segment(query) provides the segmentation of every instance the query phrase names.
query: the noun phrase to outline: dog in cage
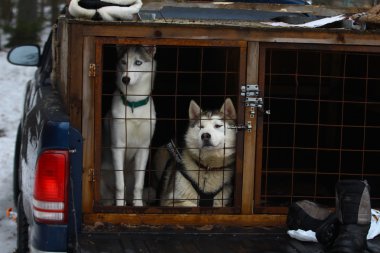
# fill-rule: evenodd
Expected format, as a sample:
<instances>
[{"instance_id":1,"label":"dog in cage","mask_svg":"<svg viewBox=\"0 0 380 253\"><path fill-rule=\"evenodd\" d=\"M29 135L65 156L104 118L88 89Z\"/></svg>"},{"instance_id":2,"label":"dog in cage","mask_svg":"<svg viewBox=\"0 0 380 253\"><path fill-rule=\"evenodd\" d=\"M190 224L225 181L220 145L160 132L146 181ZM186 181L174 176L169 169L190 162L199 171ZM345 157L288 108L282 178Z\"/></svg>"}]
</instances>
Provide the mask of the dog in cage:
<instances>
[{"instance_id":1,"label":"dog in cage","mask_svg":"<svg viewBox=\"0 0 380 253\"><path fill-rule=\"evenodd\" d=\"M184 139L185 146L180 153L173 143L169 144L167 149L160 149L156 154L154 158L157 177L162 179L159 192L161 206L182 207L222 207L232 205L233 182L235 166L235 153L236 131L230 127L236 124L236 113L234 105L230 98L227 98L219 111L203 111L197 103L192 100L189 106L189 125L186 133ZM169 159L162 159L167 156Z\"/></svg>"},{"instance_id":2,"label":"dog in cage","mask_svg":"<svg viewBox=\"0 0 380 253\"><path fill-rule=\"evenodd\" d=\"M155 76L156 62L154 58L156 50L156 46L131 46L117 45L116 47L118 58L116 70L116 89L113 94L111 110L107 115L104 123L103 134L106 138L103 138L103 143L109 137L108 141L111 147L107 158L107 154L102 157L102 169L105 163L111 164L114 174L111 176L105 171L101 181L101 189L102 197L114 196L116 205L119 206L129 205L138 206L143 206L143 195L146 165L148 161L150 144L155 129L156 121L156 114L154 104L151 95ZM114 188L114 194L109 192Z\"/></svg>"}]
</instances>

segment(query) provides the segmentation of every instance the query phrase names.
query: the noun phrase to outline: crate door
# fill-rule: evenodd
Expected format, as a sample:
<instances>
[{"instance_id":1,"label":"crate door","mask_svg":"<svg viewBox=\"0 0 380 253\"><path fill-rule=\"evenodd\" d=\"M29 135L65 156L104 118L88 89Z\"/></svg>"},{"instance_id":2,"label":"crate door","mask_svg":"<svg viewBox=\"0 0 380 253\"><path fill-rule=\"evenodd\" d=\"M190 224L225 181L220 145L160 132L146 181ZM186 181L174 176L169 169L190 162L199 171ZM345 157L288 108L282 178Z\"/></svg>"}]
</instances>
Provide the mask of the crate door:
<instances>
[{"instance_id":1,"label":"crate door","mask_svg":"<svg viewBox=\"0 0 380 253\"><path fill-rule=\"evenodd\" d=\"M223 214L240 213L242 204L242 184L244 132L235 131L237 125L244 125L244 106L241 94L241 84L245 84L246 44L242 42L157 40L110 39L102 38L96 40L96 54L97 78L95 90L95 155L94 210L97 212L165 214L200 213ZM219 205L203 206L201 202L210 202L207 197L197 194L189 199L179 199L174 195L166 195L167 201L162 201L162 177L169 172L160 170L161 166L171 166L177 162L168 151L167 144L171 142L174 144L180 154L194 150L199 153L199 157L193 156L197 165L191 173L199 173L194 182L204 188L205 180L202 173L209 170L206 174L219 173L221 178L232 185L232 190L221 194L212 203L218 201ZM145 168L144 189L141 199L134 199L135 195L127 189L135 183L125 179L125 198L120 201L115 195L115 177L122 175L126 178L133 178L136 173L133 166L137 158L126 160L122 166L129 171L120 171L115 174L114 158L112 153L119 149L137 152L141 150L147 151L148 155ZM194 133L189 137L189 128L210 128L210 122L219 117L221 124L213 123L212 128L223 128L222 136L223 145L211 143L202 152L198 145L188 143L186 139L197 138L202 142L204 138L214 138L213 132L204 133L201 138ZM213 168L202 164L205 152L214 145L220 145L220 152L223 157L220 164ZM128 131L132 124L137 124L146 129L145 135L151 136L150 144L140 145L133 132ZM118 131L111 126L116 122L124 122L120 137L128 144L118 145L112 144L112 137L106 136L107 131ZM132 93L133 77L137 80L140 78L149 83L151 91L142 90ZM227 101L231 101L236 112L236 119L231 120L221 112ZM125 106L124 113L115 114L113 104L122 102ZM196 103L203 112L201 119L196 111L190 117L191 105ZM232 134L235 140L233 144L227 144L226 136ZM175 203L187 201L194 204L182 207ZM111 178L110 184L103 185L102 180ZM141 110L148 110L148 113L138 116ZM127 75L126 65L133 71ZM179 188L174 183L168 187ZM151 108L142 109L147 103ZM149 64L147 68L139 68L145 64ZM142 200L143 205L135 204ZM233 159L229 156L233 152ZM175 165L177 170L179 165Z\"/></svg>"},{"instance_id":2,"label":"crate door","mask_svg":"<svg viewBox=\"0 0 380 253\"><path fill-rule=\"evenodd\" d=\"M380 190L377 186L380 178L377 161L380 156L379 134L380 98L380 82L378 70L380 66L380 57L379 48L334 47L327 49L322 46L304 45L280 46L267 44L262 46L260 53L260 83L264 89L264 105L270 111L270 115L262 114L259 118L260 132L258 139L255 210L262 213L286 213L289 205L296 201L306 199L333 207L335 206L335 183L341 179L350 179L367 180L371 187L372 206L379 206Z\"/></svg>"}]
</instances>

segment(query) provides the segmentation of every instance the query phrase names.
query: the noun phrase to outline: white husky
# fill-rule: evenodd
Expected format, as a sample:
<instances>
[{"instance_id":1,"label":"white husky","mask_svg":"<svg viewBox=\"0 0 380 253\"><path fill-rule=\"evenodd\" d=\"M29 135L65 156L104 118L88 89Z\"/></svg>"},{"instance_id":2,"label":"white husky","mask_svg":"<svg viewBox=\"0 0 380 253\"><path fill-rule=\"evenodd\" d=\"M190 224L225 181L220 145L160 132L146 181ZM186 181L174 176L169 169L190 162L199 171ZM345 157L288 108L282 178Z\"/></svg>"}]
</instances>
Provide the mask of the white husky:
<instances>
[{"instance_id":1,"label":"white husky","mask_svg":"<svg viewBox=\"0 0 380 253\"><path fill-rule=\"evenodd\" d=\"M158 171L158 177L162 178L162 190L160 193L160 204L163 206L183 206L218 207L230 205L232 201L233 183L232 181L235 167L235 151L236 131L229 127L235 125L236 117L236 112L231 99L227 98L219 111L202 111L200 107L192 100L189 107L189 117L190 123L185 138L185 146L182 154L175 152L171 155L177 159L164 163L162 161L167 151L163 149L157 153L155 160ZM162 163L165 169L160 169Z\"/></svg>"},{"instance_id":2,"label":"white husky","mask_svg":"<svg viewBox=\"0 0 380 253\"><path fill-rule=\"evenodd\" d=\"M149 155L149 149L152 137L155 129L156 119L156 114L151 94L154 81L154 75L156 64L154 57L156 51L155 47L132 46L117 46L118 58L116 81L117 88L113 95L111 112L112 118L110 126L111 138L113 167L115 172L115 190L116 206L122 206L126 204L126 198L125 194L126 184L130 182L134 183L133 192L133 198L132 202L133 206L143 206L143 202L142 198L144 185L145 171ZM129 189L132 185L127 185Z\"/></svg>"}]
</instances>

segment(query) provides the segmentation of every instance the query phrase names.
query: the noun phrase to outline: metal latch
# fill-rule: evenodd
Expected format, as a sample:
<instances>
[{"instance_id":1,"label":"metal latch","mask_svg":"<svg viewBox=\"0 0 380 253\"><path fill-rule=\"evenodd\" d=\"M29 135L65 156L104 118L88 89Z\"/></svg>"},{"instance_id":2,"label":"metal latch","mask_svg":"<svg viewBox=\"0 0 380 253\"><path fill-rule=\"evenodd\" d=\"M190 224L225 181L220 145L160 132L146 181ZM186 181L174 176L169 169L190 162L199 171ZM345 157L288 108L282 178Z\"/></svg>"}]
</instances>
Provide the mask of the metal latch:
<instances>
[{"instance_id":1,"label":"metal latch","mask_svg":"<svg viewBox=\"0 0 380 253\"><path fill-rule=\"evenodd\" d=\"M241 86L241 95L244 96L249 96L247 97L254 96L258 96L259 94L259 86L256 84L252 85L246 85Z\"/></svg>"},{"instance_id":2,"label":"metal latch","mask_svg":"<svg viewBox=\"0 0 380 253\"><path fill-rule=\"evenodd\" d=\"M255 114L255 108L259 109L263 112L267 114L270 114L270 110L264 110L264 103L263 98L259 97L260 92L259 87L257 84L252 84L248 85L245 85L241 86L241 94L244 98L244 103L246 107L250 107L251 108L250 113L250 118L254 118Z\"/></svg>"},{"instance_id":3,"label":"metal latch","mask_svg":"<svg viewBox=\"0 0 380 253\"><path fill-rule=\"evenodd\" d=\"M248 107L252 107L263 108L263 99L261 98L250 97L246 97L244 101L247 108Z\"/></svg>"},{"instance_id":4,"label":"metal latch","mask_svg":"<svg viewBox=\"0 0 380 253\"><path fill-rule=\"evenodd\" d=\"M247 130L249 132L253 131L252 130L252 126L251 121L247 121L246 124L247 125L234 125L227 127L230 129L235 129L236 131Z\"/></svg>"}]
</instances>

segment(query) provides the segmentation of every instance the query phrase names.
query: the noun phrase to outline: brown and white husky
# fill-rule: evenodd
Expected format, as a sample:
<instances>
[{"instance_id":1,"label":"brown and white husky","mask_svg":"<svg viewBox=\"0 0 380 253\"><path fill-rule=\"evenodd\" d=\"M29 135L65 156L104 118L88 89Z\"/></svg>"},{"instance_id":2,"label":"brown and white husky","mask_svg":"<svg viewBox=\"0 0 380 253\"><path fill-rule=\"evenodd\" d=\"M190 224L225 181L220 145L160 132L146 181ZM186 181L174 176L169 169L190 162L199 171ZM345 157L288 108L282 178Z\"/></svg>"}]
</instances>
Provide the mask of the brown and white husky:
<instances>
[{"instance_id":1,"label":"brown and white husky","mask_svg":"<svg viewBox=\"0 0 380 253\"><path fill-rule=\"evenodd\" d=\"M185 136L185 146L182 152L177 152L173 146L169 146L169 152L163 149L157 153L154 160L157 164L158 168L158 176L162 178L161 192L160 193L160 206L179 206L192 207L197 206L220 207L230 205L232 201L233 183L233 178L235 167L235 153L236 131L230 127L236 123L236 112L231 99L227 98L219 111L202 111L195 101L191 101L189 108L189 126ZM172 153L171 160L164 162L165 153Z\"/></svg>"}]
</instances>

